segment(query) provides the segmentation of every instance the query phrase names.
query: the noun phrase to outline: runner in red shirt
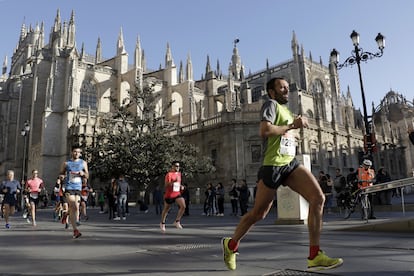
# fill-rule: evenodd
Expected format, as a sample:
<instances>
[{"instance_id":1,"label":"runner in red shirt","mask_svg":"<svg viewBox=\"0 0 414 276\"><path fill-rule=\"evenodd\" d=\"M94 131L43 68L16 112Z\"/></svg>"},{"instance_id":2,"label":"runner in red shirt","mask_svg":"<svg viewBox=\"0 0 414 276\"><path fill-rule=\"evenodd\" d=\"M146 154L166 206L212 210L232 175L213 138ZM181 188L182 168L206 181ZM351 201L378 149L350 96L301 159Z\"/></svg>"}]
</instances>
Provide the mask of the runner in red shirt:
<instances>
[{"instance_id":1,"label":"runner in red shirt","mask_svg":"<svg viewBox=\"0 0 414 276\"><path fill-rule=\"evenodd\" d=\"M32 178L28 180L27 181L26 185L26 189L29 193L29 200L31 207L32 226L36 226L36 209L38 205L40 192L44 187L44 185L43 180L38 177L38 169L37 171L36 169L32 171Z\"/></svg>"},{"instance_id":2,"label":"runner in red shirt","mask_svg":"<svg viewBox=\"0 0 414 276\"><path fill-rule=\"evenodd\" d=\"M181 172L179 172L180 167L180 163L178 161L174 161L170 170L166 175L165 178L164 206L161 219L160 228L162 232L166 232L165 224L166 218L170 209L172 204L175 202L179 207L176 218L174 224L176 228L181 229L183 228L180 221L185 211L186 206L185 201L181 194L185 187L181 184Z\"/></svg>"}]
</instances>

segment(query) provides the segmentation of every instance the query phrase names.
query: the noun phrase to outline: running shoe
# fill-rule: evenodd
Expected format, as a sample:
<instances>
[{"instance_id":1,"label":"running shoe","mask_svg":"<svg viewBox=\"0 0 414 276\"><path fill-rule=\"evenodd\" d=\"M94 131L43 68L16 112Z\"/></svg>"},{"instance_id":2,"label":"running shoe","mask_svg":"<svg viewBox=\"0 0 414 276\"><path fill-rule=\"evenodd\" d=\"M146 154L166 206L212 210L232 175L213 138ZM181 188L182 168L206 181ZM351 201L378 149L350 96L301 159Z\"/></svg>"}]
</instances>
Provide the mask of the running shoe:
<instances>
[{"instance_id":1,"label":"running shoe","mask_svg":"<svg viewBox=\"0 0 414 276\"><path fill-rule=\"evenodd\" d=\"M177 229L183 229L183 227L180 222L181 221L176 221L175 220L174 225Z\"/></svg>"},{"instance_id":2,"label":"running shoe","mask_svg":"<svg viewBox=\"0 0 414 276\"><path fill-rule=\"evenodd\" d=\"M76 239L80 237L81 237L82 234L80 233L78 229L77 229L75 230L74 231L73 238Z\"/></svg>"},{"instance_id":3,"label":"running shoe","mask_svg":"<svg viewBox=\"0 0 414 276\"><path fill-rule=\"evenodd\" d=\"M163 224L161 221L160 226L160 228L162 232L165 232L166 231L166 227L164 222Z\"/></svg>"},{"instance_id":4,"label":"running shoe","mask_svg":"<svg viewBox=\"0 0 414 276\"><path fill-rule=\"evenodd\" d=\"M324 252L320 250L317 256L312 260L307 259L308 265L308 270L311 271L315 271L329 269L335 268L343 264L343 259L341 258L331 258L327 256Z\"/></svg>"},{"instance_id":5,"label":"running shoe","mask_svg":"<svg viewBox=\"0 0 414 276\"><path fill-rule=\"evenodd\" d=\"M65 223L65 229L68 229L69 227L69 223Z\"/></svg>"},{"instance_id":6,"label":"running shoe","mask_svg":"<svg viewBox=\"0 0 414 276\"><path fill-rule=\"evenodd\" d=\"M8 222L5 226L5 228L10 229L11 227L11 226Z\"/></svg>"},{"instance_id":7,"label":"running shoe","mask_svg":"<svg viewBox=\"0 0 414 276\"><path fill-rule=\"evenodd\" d=\"M240 254L236 251L237 252L233 252L233 250L229 249L228 245L231 239L230 237L226 237L222 239L223 257L225 265L226 265L229 270L235 270L236 268L236 255Z\"/></svg>"}]
</instances>

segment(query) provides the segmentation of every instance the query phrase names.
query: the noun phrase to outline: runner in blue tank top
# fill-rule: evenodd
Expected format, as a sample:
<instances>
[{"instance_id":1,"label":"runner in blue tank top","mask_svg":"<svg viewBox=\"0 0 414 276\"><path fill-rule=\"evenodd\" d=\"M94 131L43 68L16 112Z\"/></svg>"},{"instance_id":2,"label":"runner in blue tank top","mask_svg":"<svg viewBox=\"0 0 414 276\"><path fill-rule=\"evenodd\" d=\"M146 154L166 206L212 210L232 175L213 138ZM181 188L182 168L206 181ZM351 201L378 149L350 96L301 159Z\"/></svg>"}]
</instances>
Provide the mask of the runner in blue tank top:
<instances>
[{"instance_id":1,"label":"runner in blue tank top","mask_svg":"<svg viewBox=\"0 0 414 276\"><path fill-rule=\"evenodd\" d=\"M69 214L64 214L62 219L62 223L65 223L67 215L69 215L69 218L74 231L73 238L79 238L81 234L78 229L79 221L79 208L82 186L82 182L88 179L88 169L87 162L81 159L81 155L82 151L80 147L76 145L72 147L72 158L62 164L61 171L61 177L65 179L65 197L67 202L69 206Z\"/></svg>"}]
</instances>

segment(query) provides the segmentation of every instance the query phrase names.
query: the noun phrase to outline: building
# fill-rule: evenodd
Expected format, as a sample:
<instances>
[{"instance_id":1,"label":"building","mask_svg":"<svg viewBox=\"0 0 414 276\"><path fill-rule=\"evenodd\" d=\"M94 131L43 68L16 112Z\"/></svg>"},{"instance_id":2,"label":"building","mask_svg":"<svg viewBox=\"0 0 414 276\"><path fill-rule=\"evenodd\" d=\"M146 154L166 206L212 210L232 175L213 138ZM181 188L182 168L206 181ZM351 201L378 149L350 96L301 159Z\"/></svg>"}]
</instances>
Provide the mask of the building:
<instances>
[{"instance_id":1,"label":"building","mask_svg":"<svg viewBox=\"0 0 414 276\"><path fill-rule=\"evenodd\" d=\"M168 104L172 103L164 119L172 126L172 134L181 135L188 141L199 146L203 154L211 156L217 169L216 173L209 180L227 183L230 178L245 179L252 186L255 182L263 144L258 134L258 119L260 108L266 96L265 83L272 77L283 76L291 83L289 104L294 113L306 115L311 123L309 128L296 131L298 153L311 155L313 173L323 170L334 175L335 168L339 167L346 171L351 167L358 167L364 147L364 125L361 112L355 109L349 89L342 94L336 68L332 63L327 66L304 55L304 48L299 46L294 32L291 40L292 58L275 65L267 64L262 71L246 74L235 40L230 63L226 73L222 72L219 61L213 70L208 55L204 75L200 80L194 80L191 56L177 68L169 44L167 44L164 67L157 70L146 69L145 56L138 37L132 61L125 49L122 29L119 34L116 55L109 59L102 59L101 43L98 37L95 56L86 54L83 45L79 50L76 44L76 25L73 11L69 20L62 22L59 10L50 31L46 33L44 25L37 25L33 28L22 25L19 41L11 59L10 70L6 57L0 79L0 170L3 174L8 169L14 169L21 178L34 168L39 169L47 184L53 185L62 162L67 158L72 144L83 141L90 143L101 117L111 111L109 96L115 97L121 102L130 90L150 83L155 85L155 93L162 95L158 105L160 112ZM379 106L373 110L377 143L377 150L374 154L374 165L388 167L393 180L411 175L414 167L413 148L404 132L409 124L413 122L413 103L394 92L389 92ZM26 121L31 128L24 137L20 131ZM196 186L203 187L205 183L192 183Z\"/></svg>"}]
</instances>

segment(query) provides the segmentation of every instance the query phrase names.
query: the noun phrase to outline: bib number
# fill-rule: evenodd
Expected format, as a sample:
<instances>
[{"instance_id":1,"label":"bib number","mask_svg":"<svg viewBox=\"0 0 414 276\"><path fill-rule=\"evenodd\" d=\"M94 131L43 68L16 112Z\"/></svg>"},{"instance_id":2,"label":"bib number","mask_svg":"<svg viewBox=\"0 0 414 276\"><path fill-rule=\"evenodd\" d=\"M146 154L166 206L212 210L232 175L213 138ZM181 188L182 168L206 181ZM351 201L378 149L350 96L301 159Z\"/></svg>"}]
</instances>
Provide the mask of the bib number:
<instances>
[{"instance_id":1,"label":"bib number","mask_svg":"<svg viewBox=\"0 0 414 276\"><path fill-rule=\"evenodd\" d=\"M69 174L69 182L72 183L82 183L82 180L80 176L76 174Z\"/></svg>"},{"instance_id":2,"label":"bib number","mask_svg":"<svg viewBox=\"0 0 414 276\"><path fill-rule=\"evenodd\" d=\"M296 154L296 145L294 137L291 136L287 134L281 137L280 150L280 154L292 156L295 156Z\"/></svg>"},{"instance_id":3,"label":"bib number","mask_svg":"<svg viewBox=\"0 0 414 276\"><path fill-rule=\"evenodd\" d=\"M173 185L173 191L175 192L179 192L181 187L181 186L180 182L174 182Z\"/></svg>"}]
</instances>

